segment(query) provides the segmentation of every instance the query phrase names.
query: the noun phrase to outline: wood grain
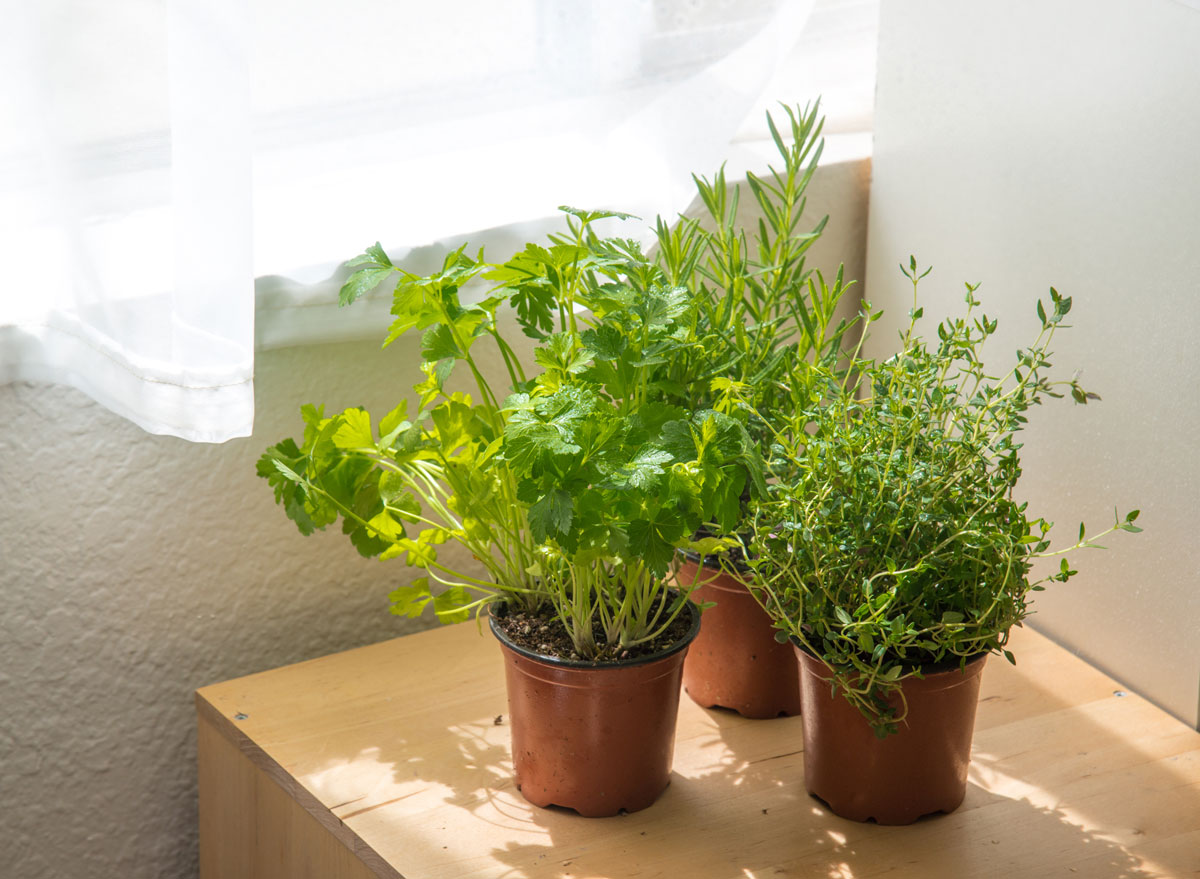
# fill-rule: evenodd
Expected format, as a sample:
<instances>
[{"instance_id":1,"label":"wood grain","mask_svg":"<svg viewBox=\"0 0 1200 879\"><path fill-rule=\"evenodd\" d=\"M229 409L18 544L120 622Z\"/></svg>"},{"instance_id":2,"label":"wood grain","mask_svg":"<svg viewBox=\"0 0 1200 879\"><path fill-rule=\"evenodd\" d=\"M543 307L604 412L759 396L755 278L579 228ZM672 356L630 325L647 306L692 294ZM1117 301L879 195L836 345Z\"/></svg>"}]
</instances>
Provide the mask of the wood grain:
<instances>
[{"instance_id":1,"label":"wood grain","mask_svg":"<svg viewBox=\"0 0 1200 879\"><path fill-rule=\"evenodd\" d=\"M297 784L281 785L275 773L265 771L262 760L254 760L204 715L199 718L198 741L200 804L200 876L227 879L328 879L334 877L369 879L379 876L395 879L400 875L379 859L348 832L335 833L334 822L320 820L315 801L308 797L308 809L304 808L305 792Z\"/></svg>"},{"instance_id":2,"label":"wood grain","mask_svg":"<svg viewBox=\"0 0 1200 879\"><path fill-rule=\"evenodd\" d=\"M468 622L204 688L196 693L201 727L201 863L203 879L274 876L559 879L830 877L1087 877L1091 879L1200 876L1200 735L1135 695L1121 695L1117 683L1032 631L1021 630L1012 637L1018 667L992 657L984 674L967 800L957 812L898 828L856 824L833 816L803 790L800 718L758 721L681 702L672 785L656 805L632 815L593 820L528 805L512 787L503 673L498 646Z\"/></svg>"}]
</instances>

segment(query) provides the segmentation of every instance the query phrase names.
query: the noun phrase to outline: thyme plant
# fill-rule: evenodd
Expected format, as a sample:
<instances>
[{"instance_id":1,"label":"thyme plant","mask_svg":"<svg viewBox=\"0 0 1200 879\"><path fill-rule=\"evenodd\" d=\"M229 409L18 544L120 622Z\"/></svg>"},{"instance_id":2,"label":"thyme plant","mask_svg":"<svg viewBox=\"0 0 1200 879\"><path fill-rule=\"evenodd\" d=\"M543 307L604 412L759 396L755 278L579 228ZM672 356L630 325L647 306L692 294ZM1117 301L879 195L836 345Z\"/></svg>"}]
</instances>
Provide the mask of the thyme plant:
<instances>
[{"instance_id":1,"label":"thyme plant","mask_svg":"<svg viewBox=\"0 0 1200 879\"><path fill-rule=\"evenodd\" d=\"M423 573L391 594L393 612L416 617L431 603L442 621L458 621L498 600L530 611L551 606L581 658L610 658L658 636L682 610L686 601L667 581L676 548L719 549L720 541L690 539L705 522L726 531L735 524L744 487L765 491L760 458L742 423L716 410L671 405L662 400L660 365L681 354L696 306L688 291L672 283L633 241L596 236L591 223L617 214L566 209L568 230L545 245L531 244L503 264L490 264L460 248L433 274L421 277L393 264L378 244L351 263L357 268L341 292L346 305L386 280L396 277L388 344L420 330L424 379L414 386L419 402L411 418L405 401L377 421L361 407L326 416L320 407L304 407L304 441L285 440L267 449L257 468L303 534L342 520L343 529L363 555L403 559ZM500 308L513 307L519 328L537 341L532 363L523 362L507 335ZM438 547L456 542L483 566L482 576L451 566ZM506 369L499 381L486 373L476 357L481 345L493 345ZM446 383L455 368L468 371L476 395L447 391ZM476 279L492 283L481 300L467 301L461 289Z\"/></svg>"},{"instance_id":2,"label":"thyme plant","mask_svg":"<svg viewBox=\"0 0 1200 879\"><path fill-rule=\"evenodd\" d=\"M914 303L898 354L880 363L855 357L851 372L840 377L823 364L800 365L793 384L798 410L776 437L776 452L793 465L754 511L749 586L772 616L781 640L790 638L823 661L833 674L834 687L860 710L880 737L895 730L906 710L895 696L901 679L946 663L960 664L977 655L995 651L1014 661L1006 646L1010 628L1028 616L1030 595L1050 581L1065 582L1076 573L1064 557L1057 568L1035 580L1033 562L1091 546L1112 530L1138 531L1136 509L1097 536L1087 536L1083 524L1073 545L1051 550L1049 521L1032 515L1014 493L1021 472L1019 435L1030 407L1068 392L1078 404L1097 399L1074 379L1051 379L1050 345L1073 304L1051 287L1049 304L1037 301L1038 335L1004 375L989 374L980 351L998 323L978 312L977 285L966 285L966 314L938 324L936 343L928 344L914 331L923 310L916 305L917 282L924 277L913 258L903 270L913 285ZM862 318L867 325L878 316L866 304Z\"/></svg>"}]
</instances>

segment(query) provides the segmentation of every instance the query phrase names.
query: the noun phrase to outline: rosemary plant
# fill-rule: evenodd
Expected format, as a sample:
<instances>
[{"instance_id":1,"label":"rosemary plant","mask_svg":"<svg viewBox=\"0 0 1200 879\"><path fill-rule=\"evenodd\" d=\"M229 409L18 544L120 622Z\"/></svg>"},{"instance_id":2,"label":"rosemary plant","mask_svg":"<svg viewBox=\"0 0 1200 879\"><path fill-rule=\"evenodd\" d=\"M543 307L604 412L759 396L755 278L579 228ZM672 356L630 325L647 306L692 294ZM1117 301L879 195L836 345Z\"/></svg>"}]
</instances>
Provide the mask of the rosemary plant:
<instances>
[{"instance_id":1,"label":"rosemary plant","mask_svg":"<svg viewBox=\"0 0 1200 879\"><path fill-rule=\"evenodd\" d=\"M922 310L915 304L918 281L924 277L913 258L903 271L913 284L914 303L898 354L880 363L855 357L851 372L840 377L823 364L801 365L794 378L797 412L776 438L776 452L792 462L788 478L771 486L770 497L755 506L749 585L774 620L780 640L789 638L823 661L833 674L834 687L859 709L880 736L895 730L906 709L894 696L902 678L993 651L1014 659L1005 647L1011 627L1026 618L1030 596L1050 581L1065 582L1076 573L1064 557L1057 568L1036 580L1032 575L1034 561L1091 546L1112 530L1137 531L1135 509L1099 535L1087 536L1083 524L1073 545L1051 550L1049 521L1032 516L1014 492L1021 471L1018 436L1030 407L1068 392L1078 404L1099 398L1081 387L1077 379L1053 380L1049 374L1050 343L1073 304L1051 287L1049 305L1037 302L1039 333L1004 376L986 373L980 350L998 323L977 311L976 285L966 285L966 314L937 325L937 344L930 346L914 331ZM877 316L866 304L862 318L867 325Z\"/></svg>"},{"instance_id":2,"label":"rosemary plant","mask_svg":"<svg viewBox=\"0 0 1200 879\"><path fill-rule=\"evenodd\" d=\"M771 167L765 178L748 173L746 183L761 215L749 239L739 214L742 186L728 187L723 165L712 178L692 177L707 215L703 222L685 218L673 226L657 221L657 261L669 284L683 286L694 294L696 306L685 328L688 343L678 355L662 365L658 384L665 400L676 405L715 408L746 422L757 440L770 436L763 423L774 420L779 410L787 411L792 403L785 378L793 363L809 358L832 366L851 323L835 318L839 301L849 286L840 269L831 286L807 265L807 254L824 230L829 217L820 218L809 231L798 231L807 205L807 191L824 148L819 102L804 108L783 106L790 139L785 139L770 112L766 120L779 157L779 168Z\"/></svg>"}]
</instances>

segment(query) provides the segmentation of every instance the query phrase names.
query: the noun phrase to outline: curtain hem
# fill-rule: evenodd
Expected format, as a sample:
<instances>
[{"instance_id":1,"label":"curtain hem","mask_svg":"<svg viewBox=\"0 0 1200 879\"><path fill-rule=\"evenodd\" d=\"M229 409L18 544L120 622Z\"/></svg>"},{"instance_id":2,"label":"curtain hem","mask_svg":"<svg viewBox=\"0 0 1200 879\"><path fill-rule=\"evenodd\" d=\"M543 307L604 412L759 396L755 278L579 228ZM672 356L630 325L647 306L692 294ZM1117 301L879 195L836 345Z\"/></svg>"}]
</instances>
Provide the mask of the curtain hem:
<instances>
[{"instance_id":1,"label":"curtain hem","mask_svg":"<svg viewBox=\"0 0 1200 879\"><path fill-rule=\"evenodd\" d=\"M203 375L149 376L132 369L122 358L57 327L12 325L0 327L0 384L19 381L47 382L72 386L116 414L131 421L149 433L174 436L193 442L218 443L252 434L254 415L253 369L247 364L238 364L235 369Z\"/></svg>"}]
</instances>

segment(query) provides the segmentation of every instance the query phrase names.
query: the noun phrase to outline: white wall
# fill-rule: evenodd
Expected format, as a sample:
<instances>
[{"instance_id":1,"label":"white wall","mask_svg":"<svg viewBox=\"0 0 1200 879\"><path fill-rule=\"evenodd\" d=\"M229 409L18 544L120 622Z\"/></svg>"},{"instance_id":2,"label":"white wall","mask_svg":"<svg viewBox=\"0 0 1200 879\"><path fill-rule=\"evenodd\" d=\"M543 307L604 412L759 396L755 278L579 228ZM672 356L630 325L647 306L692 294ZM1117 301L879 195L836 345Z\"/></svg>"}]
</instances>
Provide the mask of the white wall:
<instances>
[{"instance_id":1,"label":"white wall","mask_svg":"<svg viewBox=\"0 0 1200 879\"><path fill-rule=\"evenodd\" d=\"M267 444L300 431L299 405L325 401L331 411L354 404L385 412L413 382L419 357L397 345L381 353L377 341L306 346L259 352L256 370L257 417L254 437L211 447L145 434L71 389L27 384L0 386L0 755L0 875L17 879L189 877L196 873L195 755L192 692L198 686L379 640L413 629L386 612L389 584L410 574L401 564L362 559L336 530L303 539L275 506L268 485L254 475L254 461ZM814 181L810 212L835 214L814 256L826 272L844 258L860 274L864 259L867 165L861 162L823 170Z\"/></svg>"},{"instance_id":2,"label":"white wall","mask_svg":"<svg viewBox=\"0 0 1200 879\"><path fill-rule=\"evenodd\" d=\"M1057 336L1055 364L1065 377L1082 367L1084 384L1104 399L1085 408L1058 400L1036 412L1025 439L1023 492L1036 512L1058 523L1058 537L1072 541L1081 517L1094 527L1108 524L1114 509L1141 508L1145 534L1113 536L1107 552L1092 551L1076 557L1079 578L1041 594L1033 623L1190 724L1196 724L1200 671L1200 546L1194 537L1200 474L1196 437L1200 435L1200 243L1200 10L1168 0L913 0L882 4L866 295L893 315L874 337L876 353L894 345L894 328L909 307L910 292L896 265L912 254L935 269L923 285L927 334L940 317L961 307L964 281L979 281L987 313L1000 318L1001 332L990 347L998 363L1010 363L1016 346L1030 343L1038 330L1033 301L1052 285L1075 300L1070 329Z\"/></svg>"}]
</instances>

